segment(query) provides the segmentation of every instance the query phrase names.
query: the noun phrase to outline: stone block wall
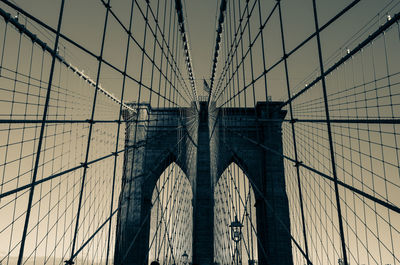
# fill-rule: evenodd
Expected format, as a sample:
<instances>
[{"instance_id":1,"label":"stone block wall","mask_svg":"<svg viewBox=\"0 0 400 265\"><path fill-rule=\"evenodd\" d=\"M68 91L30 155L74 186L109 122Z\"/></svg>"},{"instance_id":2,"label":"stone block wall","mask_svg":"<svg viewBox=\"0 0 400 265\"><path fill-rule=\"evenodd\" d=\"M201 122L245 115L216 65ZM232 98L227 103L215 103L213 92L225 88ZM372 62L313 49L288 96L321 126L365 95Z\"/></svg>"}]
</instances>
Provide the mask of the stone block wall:
<instances>
[{"instance_id":1,"label":"stone block wall","mask_svg":"<svg viewBox=\"0 0 400 265\"><path fill-rule=\"evenodd\" d=\"M213 261L214 186L223 172L230 163L236 162L248 176L253 188L256 198L257 232L259 238L258 255L260 264L273 264L292 265L292 251L289 233L290 225L288 203L286 192L282 153L281 122L287 112L279 110L279 102L259 102L255 108L231 108L219 109L212 103L208 107L206 102L202 102L198 113L193 104L192 108L174 108L152 109L148 106L140 106L139 113L125 112L124 117L127 122L125 144L127 148L124 158L123 185L119 200L120 208L118 214L115 256L115 264L148 264L147 257L150 224L148 216L151 209L151 196L158 178L169 164L176 162L186 174L192 186L193 196L193 253L192 262L196 265L212 265ZM138 116L142 117L140 121L135 121Z\"/></svg>"}]
</instances>

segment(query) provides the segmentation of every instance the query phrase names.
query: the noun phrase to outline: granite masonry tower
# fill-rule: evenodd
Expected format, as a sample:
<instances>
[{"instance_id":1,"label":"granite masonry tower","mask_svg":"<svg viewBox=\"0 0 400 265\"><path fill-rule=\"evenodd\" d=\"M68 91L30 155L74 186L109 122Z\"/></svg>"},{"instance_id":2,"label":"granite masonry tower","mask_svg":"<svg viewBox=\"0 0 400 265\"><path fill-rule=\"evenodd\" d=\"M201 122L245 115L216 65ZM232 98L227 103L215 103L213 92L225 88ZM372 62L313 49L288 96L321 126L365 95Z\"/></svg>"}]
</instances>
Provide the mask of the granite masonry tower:
<instances>
[{"instance_id":1,"label":"granite masonry tower","mask_svg":"<svg viewBox=\"0 0 400 265\"><path fill-rule=\"evenodd\" d=\"M215 104L201 101L198 107L194 105L190 108L151 108L146 105L132 105L140 111L134 113L127 110L124 114L126 124L125 141L126 151L124 157L123 182L120 196L114 264L148 264L150 221L148 217L151 210L151 196L157 181L164 170L173 162L177 163L187 176L192 187L193 195L193 226L192 265L214 265L214 237L213 233L214 221L214 187L224 170L233 162L239 165L250 179L255 192L256 204L255 202L258 245L258 264L269 264L292 265L292 249L290 236L287 229L290 228L289 212L285 184L282 150L281 127L286 111L279 109L280 102L258 102L255 108L215 108Z\"/></svg>"}]
</instances>

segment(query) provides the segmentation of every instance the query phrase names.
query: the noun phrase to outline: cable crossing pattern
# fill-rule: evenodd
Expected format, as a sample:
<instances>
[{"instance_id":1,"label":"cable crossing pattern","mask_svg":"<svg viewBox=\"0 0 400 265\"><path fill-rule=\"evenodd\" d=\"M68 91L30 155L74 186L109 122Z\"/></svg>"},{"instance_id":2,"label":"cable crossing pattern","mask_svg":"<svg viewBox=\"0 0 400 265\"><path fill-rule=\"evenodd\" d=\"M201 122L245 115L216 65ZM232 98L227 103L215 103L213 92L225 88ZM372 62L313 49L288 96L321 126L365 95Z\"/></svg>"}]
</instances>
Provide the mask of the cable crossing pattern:
<instances>
[{"instance_id":1,"label":"cable crossing pattern","mask_svg":"<svg viewBox=\"0 0 400 265\"><path fill-rule=\"evenodd\" d=\"M400 1L351 0L344 3L312 0L304 1L219 0L211 4L216 14L211 55L195 54L204 43L199 36L189 34L189 24L194 31L193 2L182 0L136 0L44 1L38 5L10 0L0 1L0 264L258 264L400 264L400 17ZM196 79L195 73L203 56L210 67L208 79Z\"/></svg>"}]
</instances>

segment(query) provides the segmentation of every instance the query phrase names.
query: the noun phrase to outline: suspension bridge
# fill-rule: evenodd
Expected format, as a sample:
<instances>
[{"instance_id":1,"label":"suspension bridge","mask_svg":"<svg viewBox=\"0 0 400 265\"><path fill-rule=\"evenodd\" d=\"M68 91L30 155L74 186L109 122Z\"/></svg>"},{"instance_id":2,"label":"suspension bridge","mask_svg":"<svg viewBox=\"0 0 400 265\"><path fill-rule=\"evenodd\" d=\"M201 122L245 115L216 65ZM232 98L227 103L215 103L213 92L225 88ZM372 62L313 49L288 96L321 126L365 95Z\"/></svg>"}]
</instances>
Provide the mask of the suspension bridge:
<instances>
[{"instance_id":1,"label":"suspension bridge","mask_svg":"<svg viewBox=\"0 0 400 265\"><path fill-rule=\"evenodd\" d=\"M166 264L170 265L259 264L306 265L400 264L400 0L345 0L338 1L246 0L189 1L185 0L67 0L42 0L32 1L0 0L0 264Z\"/></svg>"}]
</instances>

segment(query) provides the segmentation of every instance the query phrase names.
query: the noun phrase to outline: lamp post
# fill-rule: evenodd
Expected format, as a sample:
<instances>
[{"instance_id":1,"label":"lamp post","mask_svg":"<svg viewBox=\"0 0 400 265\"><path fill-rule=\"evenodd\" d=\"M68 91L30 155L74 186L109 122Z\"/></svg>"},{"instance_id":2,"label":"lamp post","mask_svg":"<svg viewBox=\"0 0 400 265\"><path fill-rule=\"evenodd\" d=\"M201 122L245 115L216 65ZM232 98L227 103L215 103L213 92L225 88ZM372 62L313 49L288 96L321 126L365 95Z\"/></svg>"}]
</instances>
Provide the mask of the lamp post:
<instances>
[{"instance_id":1,"label":"lamp post","mask_svg":"<svg viewBox=\"0 0 400 265\"><path fill-rule=\"evenodd\" d=\"M235 249L236 265L241 264L241 259L240 254L239 243L242 237L242 231L241 231L243 226L238 220L237 216L235 216L235 220L233 221L229 227L231 228L231 237L232 239L235 243Z\"/></svg>"},{"instance_id":2,"label":"lamp post","mask_svg":"<svg viewBox=\"0 0 400 265\"><path fill-rule=\"evenodd\" d=\"M188 255L185 250L184 253L182 255L182 261L183 265L188 265Z\"/></svg>"}]
</instances>

